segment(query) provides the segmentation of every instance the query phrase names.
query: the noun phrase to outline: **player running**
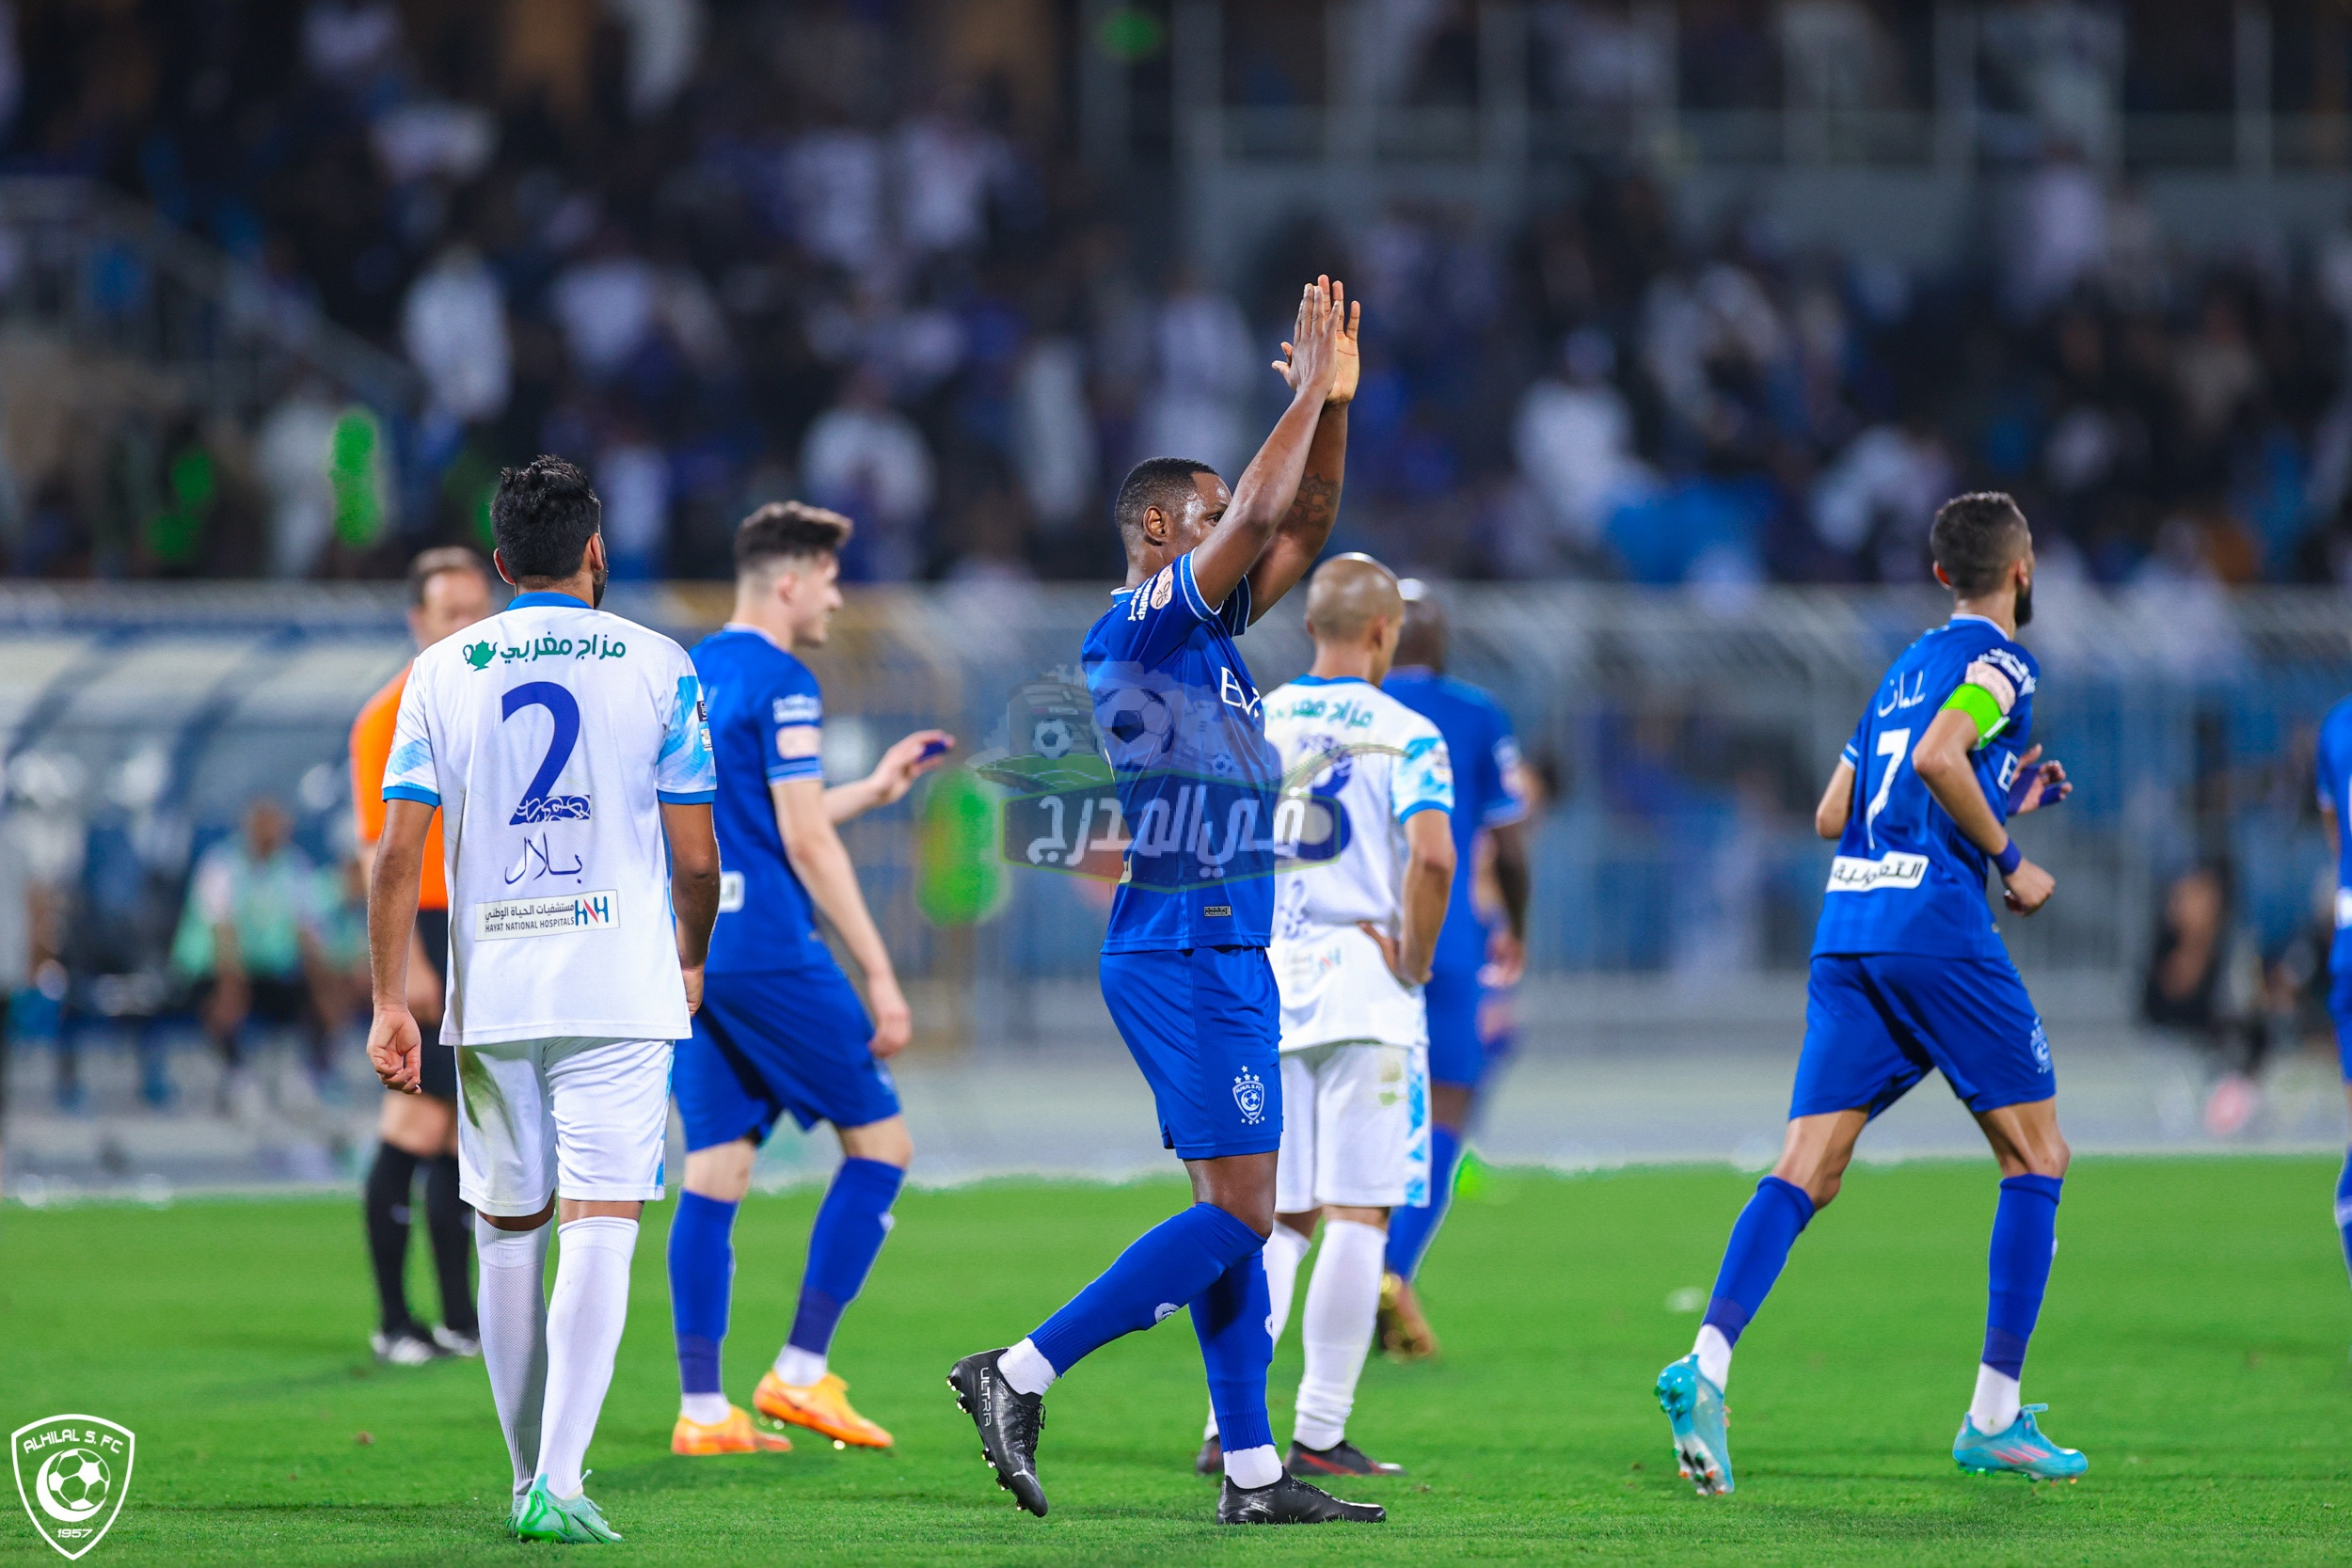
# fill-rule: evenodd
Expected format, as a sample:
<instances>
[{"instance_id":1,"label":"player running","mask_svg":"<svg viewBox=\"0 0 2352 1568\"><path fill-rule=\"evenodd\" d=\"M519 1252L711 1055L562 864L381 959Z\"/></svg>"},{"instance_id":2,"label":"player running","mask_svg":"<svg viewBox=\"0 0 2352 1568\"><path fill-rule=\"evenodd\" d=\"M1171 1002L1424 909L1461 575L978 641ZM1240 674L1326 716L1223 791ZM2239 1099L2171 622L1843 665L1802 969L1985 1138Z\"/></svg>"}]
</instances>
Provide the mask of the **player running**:
<instances>
[{"instance_id":1,"label":"player running","mask_svg":"<svg viewBox=\"0 0 2352 1568\"><path fill-rule=\"evenodd\" d=\"M1451 1202L1461 1150L1489 1064L1487 1028L1523 972L1525 926L1531 881L1524 825L1528 813L1518 746L1507 715L1487 692L1447 675L1448 626L1441 607L1420 581L1404 582L1405 623L1383 691L1437 724L1453 764L1455 804L1449 816L1456 858L1454 882L1423 998L1427 1013L1431 1088L1429 1202L1394 1214L1389 1227L1378 1332L1384 1349L1402 1361L1432 1357L1440 1346L1419 1304L1413 1281ZM1504 920L1491 930L1474 895L1483 852Z\"/></svg>"},{"instance_id":2,"label":"player running","mask_svg":"<svg viewBox=\"0 0 2352 1568\"><path fill-rule=\"evenodd\" d=\"M2020 1376L2051 1268L2056 1221L2069 1153L2056 1117L2054 1074L2044 1030L1984 903L1987 864L1999 868L2009 909L2030 916L2055 891L2050 874L2023 858L2004 820L2059 801L2071 791L2062 768L2028 744L2039 666L2014 635L2029 620L2035 561L2027 521L2008 495L1982 492L1951 499L1937 513L1930 538L1937 578L1957 596L1952 620L1919 638L1889 669L1816 809L1817 831L1838 841L1812 958L1806 1024L1783 1155L1736 1221L1693 1352L1661 1371L1655 1393L1670 1419L1680 1465L1702 1497L1732 1491L1724 1397L1733 1348L1773 1284L1798 1234L1836 1195L1862 1128L1935 1069L1979 1120L2003 1174L1991 1240L1989 1309L1976 1390L1952 1449L1963 1470L2052 1480L2079 1477L2088 1462L2039 1433L2035 1406L2020 1406Z\"/></svg>"},{"instance_id":3,"label":"player running","mask_svg":"<svg viewBox=\"0 0 2352 1568\"><path fill-rule=\"evenodd\" d=\"M1271 958L1281 998L1282 1129L1274 1227L1263 1251L1277 1342L1287 1322L1296 1275L1320 1216L1324 1238L1301 1315L1305 1359L1287 1467L1298 1475L1402 1475L1403 1466L1373 1460L1345 1435L1358 1382L1374 1337L1391 1212L1430 1202L1427 1026L1422 1000L1454 877L1454 795L1448 749L1436 725L1380 689L1406 615L1395 577L1370 557L1349 553L1325 562L1311 579L1306 620L1316 649L1311 671L1265 698L1266 733L1283 763L1284 798L1276 832L1295 867L1278 883ZM1213 1418L1201 1467L1219 1450Z\"/></svg>"},{"instance_id":4,"label":"player running","mask_svg":"<svg viewBox=\"0 0 2352 1568\"><path fill-rule=\"evenodd\" d=\"M1276 759L1265 740L1259 695L1233 641L1308 571L1328 535L1343 482L1348 402L1357 385L1356 330L1340 286L1323 279L1306 288L1282 372L1294 398L1232 491L1203 463L1149 458L1125 476L1114 508L1128 560L1127 584L1088 635L1082 657L1131 842L1102 955L1102 988L1111 1014L1153 1092L1165 1142L1187 1164L1196 1202L1133 1243L1104 1273L1017 1345L964 1357L948 1375L1002 1486L1041 1517L1048 1507L1035 1462L1045 1388L1098 1347L1190 1307L1225 1450L1218 1523L1378 1522L1384 1510L1338 1501L1287 1474L1275 1449L1263 1392L1272 1348L1263 1245L1275 1222L1277 1156L1282 1126L1279 996L1265 950L1272 934Z\"/></svg>"},{"instance_id":5,"label":"player running","mask_svg":"<svg viewBox=\"0 0 2352 1568\"><path fill-rule=\"evenodd\" d=\"M761 1431L723 1395L720 1366L735 1271L730 1231L760 1147L787 1111L805 1131L820 1119L832 1123L844 1156L815 1218L793 1328L753 1396L760 1413L856 1447L889 1448L892 1435L849 1405L844 1380L828 1370L828 1349L844 1310L860 1291L886 1236L912 1148L886 1061L909 1043L912 1016L835 828L868 810L898 801L953 745L941 731L919 731L892 746L866 778L828 789L820 769L822 695L796 649L822 645L841 599L837 554L851 531L849 518L800 503L770 503L744 519L736 532L737 597L730 622L693 650L708 705L720 781L715 820L725 868L701 1009L677 1058L675 1079L689 1154L668 1256L682 1398L673 1451L699 1455L789 1449L787 1438ZM872 1018L815 928L821 910L865 972Z\"/></svg>"},{"instance_id":6,"label":"player running","mask_svg":"<svg viewBox=\"0 0 2352 1568\"><path fill-rule=\"evenodd\" d=\"M420 1093L385 1092L379 1118L379 1144L363 1190L363 1216L380 1309L380 1325L371 1343L378 1359L391 1365L418 1365L448 1355L480 1354L471 1283L471 1243L456 1159L454 1053L437 1050L449 951L449 903L440 820L436 815L422 847L422 876L407 976L409 1007L421 1029ZM409 626L420 651L490 615L492 607L487 567L472 550L453 546L420 553L408 568ZM405 666L361 710L350 734L350 756L358 845L364 861L372 858L386 817L382 785L409 669ZM425 1166L426 1224L440 1290L443 1323L428 1331L409 1312L405 1281L415 1180L420 1164Z\"/></svg>"},{"instance_id":7,"label":"player running","mask_svg":"<svg viewBox=\"0 0 2352 1568\"><path fill-rule=\"evenodd\" d=\"M583 1462L611 1378L627 1312L630 1262L644 1202L660 1198L673 1040L687 1036L720 895L720 867L710 809L716 783L697 676L684 650L657 633L597 610L608 576L597 498L577 467L545 456L502 477L491 506L498 570L522 590L501 615L421 653L412 669L383 790L388 809L371 885L369 920L374 1008L369 1055L387 1086L413 1093L421 1074L420 1029L407 1005L406 973L425 838L437 809L446 816L453 954L441 1041L457 1049L462 1196L477 1210L482 1350L513 1465L512 1529L523 1539L585 1543L621 1540L584 1492ZM551 1299L542 1295L550 1218L563 1240Z\"/></svg>"}]
</instances>

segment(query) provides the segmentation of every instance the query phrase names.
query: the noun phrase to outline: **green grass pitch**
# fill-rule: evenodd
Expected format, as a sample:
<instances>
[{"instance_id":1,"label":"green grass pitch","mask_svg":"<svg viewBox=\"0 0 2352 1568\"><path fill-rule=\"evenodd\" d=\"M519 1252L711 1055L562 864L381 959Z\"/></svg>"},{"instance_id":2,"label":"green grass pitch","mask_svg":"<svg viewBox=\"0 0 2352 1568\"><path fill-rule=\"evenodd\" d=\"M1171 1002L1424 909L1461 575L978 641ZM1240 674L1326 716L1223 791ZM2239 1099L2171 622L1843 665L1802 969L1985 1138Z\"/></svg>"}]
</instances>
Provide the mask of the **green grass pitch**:
<instances>
[{"instance_id":1,"label":"green grass pitch","mask_svg":"<svg viewBox=\"0 0 2352 1568\"><path fill-rule=\"evenodd\" d=\"M1008 1182L907 1197L869 1290L849 1316L834 1357L863 1408L898 1433L895 1453L837 1452L813 1437L789 1455L685 1461L666 1451L675 1403L660 1206L639 1249L630 1327L592 1460L594 1493L628 1539L615 1560L684 1564L1558 1561L2093 1563L2343 1560L2352 1525L2352 1305L2328 1221L2330 1161L2250 1158L2198 1161L2084 1160L2069 1180L2055 1275L2026 1385L2057 1437L2090 1454L2090 1477L2072 1488L1962 1478L1947 1452L1973 1378L1994 1180L1989 1164L1863 1167L1808 1236L1741 1351L1731 1394L1738 1495L1701 1502L1677 1477L1648 1384L1696 1328L1668 1297L1709 1282L1723 1237L1753 1180L1718 1167L1643 1170L1575 1179L1505 1173L1458 1206L1423 1280L1448 1354L1435 1366L1369 1369L1353 1433L1412 1476L1354 1489L1391 1505L1385 1528L1242 1532L1211 1527L1212 1487L1188 1472L1204 1404L1195 1345L1184 1321L1110 1346L1056 1389L1041 1461L1054 1513L1033 1521L998 1493L941 1378L954 1356L1017 1338L1183 1196L1172 1180L1120 1187ZM379 1370L364 1354L369 1300L355 1202L310 1199L24 1211L0 1215L0 1431L64 1410L113 1418L139 1434L136 1473L123 1515L86 1563L509 1562L542 1552L501 1535L506 1465L479 1364ZM743 1211L730 1386L740 1401L787 1325L813 1194L753 1200ZM56 1561L8 1500L0 1564ZM1298 1374L1295 1331L1273 1377L1278 1435Z\"/></svg>"}]
</instances>

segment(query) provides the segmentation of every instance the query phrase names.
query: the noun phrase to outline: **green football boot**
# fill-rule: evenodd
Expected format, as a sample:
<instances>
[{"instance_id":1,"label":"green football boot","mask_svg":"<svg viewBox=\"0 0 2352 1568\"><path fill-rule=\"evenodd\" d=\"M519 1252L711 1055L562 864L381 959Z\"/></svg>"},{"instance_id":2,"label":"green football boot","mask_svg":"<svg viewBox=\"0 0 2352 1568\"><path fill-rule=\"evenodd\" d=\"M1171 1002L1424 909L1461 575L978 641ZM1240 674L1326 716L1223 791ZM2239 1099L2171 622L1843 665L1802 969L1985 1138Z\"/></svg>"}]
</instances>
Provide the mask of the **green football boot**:
<instances>
[{"instance_id":1,"label":"green football boot","mask_svg":"<svg viewBox=\"0 0 2352 1568\"><path fill-rule=\"evenodd\" d=\"M2023 1405L2017 1418L2002 1433L1987 1435L1977 1429L1971 1418L1965 1416L1953 1448L1953 1458L1963 1470L1980 1475L2019 1474L2031 1481L2074 1481L2088 1470L2088 1461L2080 1451L2060 1447L2039 1431L2034 1416L2047 1409L2046 1403Z\"/></svg>"},{"instance_id":2,"label":"green football boot","mask_svg":"<svg viewBox=\"0 0 2352 1568\"><path fill-rule=\"evenodd\" d=\"M1700 1371L1695 1353L1665 1367L1658 1378L1655 1393L1670 1421L1680 1471L1701 1497L1729 1494L1735 1489L1726 1435L1727 1418L1723 1392Z\"/></svg>"},{"instance_id":3,"label":"green football boot","mask_svg":"<svg viewBox=\"0 0 2352 1568\"><path fill-rule=\"evenodd\" d=\"M543 1478L537 1480L516 1508L512 1526L516 1536L522 1540L569 1544L620 1543L624 1538L607 1523L596 1505L583 1493L568 1499L553 1496Z\"/></svg>"}]
</instances>

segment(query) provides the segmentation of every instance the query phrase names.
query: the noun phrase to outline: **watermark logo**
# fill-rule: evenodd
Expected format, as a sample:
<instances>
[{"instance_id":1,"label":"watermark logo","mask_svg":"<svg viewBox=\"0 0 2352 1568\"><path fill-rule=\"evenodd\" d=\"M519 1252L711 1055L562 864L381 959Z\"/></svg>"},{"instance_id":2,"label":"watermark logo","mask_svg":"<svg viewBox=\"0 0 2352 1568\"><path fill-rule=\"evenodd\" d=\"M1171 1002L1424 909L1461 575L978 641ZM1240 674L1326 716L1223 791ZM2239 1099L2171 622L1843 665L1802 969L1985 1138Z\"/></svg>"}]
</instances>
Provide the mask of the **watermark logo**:
<instances>
[{"instance_id":1,"label":"watermark logo","mask_svg":"<svg viewBox=\"0 0 2352 1568\"><path fill-rule=\"evenodd\" d=\"M100 1543L120 1513L132 1478L135 1441L131 1431L114 1422L86 1414L56 1415L22 1426L11 1434L10 1454L18 1491L27 1514L44 1540L70 1560L78 1560Z\"/></svg>"}]
</instances>

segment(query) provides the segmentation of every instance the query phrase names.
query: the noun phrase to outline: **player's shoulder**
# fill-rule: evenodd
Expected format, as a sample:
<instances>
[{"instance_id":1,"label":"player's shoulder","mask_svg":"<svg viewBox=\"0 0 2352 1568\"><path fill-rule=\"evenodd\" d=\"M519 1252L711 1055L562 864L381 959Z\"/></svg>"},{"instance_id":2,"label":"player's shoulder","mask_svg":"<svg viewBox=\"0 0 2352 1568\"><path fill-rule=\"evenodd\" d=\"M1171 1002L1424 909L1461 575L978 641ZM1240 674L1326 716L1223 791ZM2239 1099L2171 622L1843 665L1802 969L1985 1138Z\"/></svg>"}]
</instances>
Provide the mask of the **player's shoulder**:
<instances>
[{"instance_id":1,"label":"player's shoulder","mask_svg":"<svg viewBox=\"0 0 2352 1568\"><path fill-rule=\"evenodd\" d=\"M2342 751L2352 739L2352 695L2348 695L2332 705L2322 718L2319 734L2322 743Z\"/></svg>"}]
</instances>

